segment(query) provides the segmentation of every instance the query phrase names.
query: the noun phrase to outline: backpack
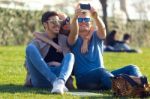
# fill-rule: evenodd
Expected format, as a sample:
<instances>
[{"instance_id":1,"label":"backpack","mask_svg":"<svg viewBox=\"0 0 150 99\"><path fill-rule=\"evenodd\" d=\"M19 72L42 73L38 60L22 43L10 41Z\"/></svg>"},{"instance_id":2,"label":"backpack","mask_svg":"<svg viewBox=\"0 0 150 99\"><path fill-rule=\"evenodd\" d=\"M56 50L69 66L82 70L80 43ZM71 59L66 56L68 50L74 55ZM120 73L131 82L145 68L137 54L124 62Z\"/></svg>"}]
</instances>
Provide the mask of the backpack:
<instances>
[{"instance_id":1,"label":"backpack","mask_svg":"<svg viewBox=\"0 0 150 99\"><path fill-rule=\"evenodd\" d=\"M112 78L112 91L114 96L118 96L129 97L146 97L150 96L150 84L148 84L147 77L145 76L140 77L125 75L127 74L122 74L117 76Z\"/></svg>"}]
</instances>

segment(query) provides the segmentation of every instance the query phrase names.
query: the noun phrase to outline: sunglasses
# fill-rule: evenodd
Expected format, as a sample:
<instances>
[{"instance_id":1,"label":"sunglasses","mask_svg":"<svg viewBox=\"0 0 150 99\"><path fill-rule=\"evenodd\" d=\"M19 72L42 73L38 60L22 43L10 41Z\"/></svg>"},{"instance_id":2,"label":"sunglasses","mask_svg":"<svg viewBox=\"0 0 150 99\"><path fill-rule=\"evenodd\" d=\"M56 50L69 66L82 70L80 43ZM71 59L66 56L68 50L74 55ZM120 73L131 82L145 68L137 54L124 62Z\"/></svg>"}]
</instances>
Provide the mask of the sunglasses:
<instances>
[{"instance_id":1,"label":"sunglasses","mask_svg":"<svg viewBox=\"0 0 150 99\"><path fill-rule=\"evenodd\" d=\"M70 23L70 17L67 17L64 21L63 19L62 25L66 25L66 24Z\"/></svg>"},{"instance_id":2,"label":"sunglasses","mask_svg":"<svg viewBox=\"0 0 150 99\"><path fill-rule=\"evenodd\" d=\"M85 22L90 22L90 18L78 18L78 22L80 23L84 21Z\"/></svg>"},{"instance_id":3,"label":"sunglasses","mask_svg":"<svg viewBox=\"0 0 150 99\"><path fill-rule=\"evenodd\" d=\"M60 24L64 21L60 20L49 20L46 22L51 23L55 25L56 24Z\"/></svg>"}]
</instances>

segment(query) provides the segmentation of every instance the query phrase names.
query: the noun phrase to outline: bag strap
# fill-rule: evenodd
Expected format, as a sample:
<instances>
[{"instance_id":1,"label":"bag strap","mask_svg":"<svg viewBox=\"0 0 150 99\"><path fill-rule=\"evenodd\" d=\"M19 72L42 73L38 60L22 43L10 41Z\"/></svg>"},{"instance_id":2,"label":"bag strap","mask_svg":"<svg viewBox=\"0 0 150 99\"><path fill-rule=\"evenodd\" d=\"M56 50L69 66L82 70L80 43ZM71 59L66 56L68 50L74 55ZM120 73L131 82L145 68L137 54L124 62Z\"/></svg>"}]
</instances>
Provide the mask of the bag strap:
<instances>
[{"instance_id":1,"label":"bag strap","mask_svg":"<svg viewBox=\"0 0 150 99\"><path fill-rule=\"evenodd\" d=\"M120 76L122 77L130 83L132 87L136 87L140 85L132 79L129 75L125 74L121 74Z\"/></svg>"},{"instance_id":2,"label":"bag strap","mask_svg":"<svg viewBox=\"0 0 150 99\"><path fill-rule=\"evenodd\" d=\"M140 78L142 85L148 84L148 81L146 76L144 76L140 77Z\"/></svg>"}]
</instances>

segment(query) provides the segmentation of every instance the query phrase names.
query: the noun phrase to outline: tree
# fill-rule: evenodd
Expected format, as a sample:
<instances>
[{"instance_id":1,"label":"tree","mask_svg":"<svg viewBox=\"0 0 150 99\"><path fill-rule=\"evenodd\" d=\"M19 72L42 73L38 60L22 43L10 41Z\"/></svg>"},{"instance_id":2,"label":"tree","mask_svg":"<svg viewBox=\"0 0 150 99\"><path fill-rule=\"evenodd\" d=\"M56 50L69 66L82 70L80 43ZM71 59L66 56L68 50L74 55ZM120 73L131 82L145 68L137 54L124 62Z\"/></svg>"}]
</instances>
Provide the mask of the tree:
<instances>
[{"instance_id":1,"label":"tree","mask_svg":"<svg viewBox=\"0 0 150 99\"><path fill-rule=\"evenodd\" d=\"M119 0L120 4L120 9L125 12L126 16L128 21L130 21L129 14L128 16L127 8L126 3L127 5L127 0Z\"/></svg>"},{"instance_id":2,"label":"tree","mask_svg":"<svg viewBox=\"0 0 150 99\"><path fill-rule=\"evenodd\" d=\"M107 0L99 0L102 6L103 14L103 20L105 24L106 28L106 32L108 32L108 28L107 19Z\"/></svg>"}]
</instances>

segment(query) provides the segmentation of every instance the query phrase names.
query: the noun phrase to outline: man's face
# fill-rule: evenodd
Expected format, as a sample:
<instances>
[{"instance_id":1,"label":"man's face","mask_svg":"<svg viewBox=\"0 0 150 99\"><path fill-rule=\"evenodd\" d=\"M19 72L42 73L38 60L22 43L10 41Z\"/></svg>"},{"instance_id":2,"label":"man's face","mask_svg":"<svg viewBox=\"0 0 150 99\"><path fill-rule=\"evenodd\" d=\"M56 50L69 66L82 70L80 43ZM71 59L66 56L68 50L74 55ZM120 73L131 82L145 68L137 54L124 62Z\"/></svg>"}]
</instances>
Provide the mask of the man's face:
<instances>
[{"instance_id":1,"label":"man's face","mask_svg":"<svg viewBox=\"0 0 150 99\"><path fill-rule=\"evenodd\" d=\"M46 25L46 30L51 33L58 34L59 33L61 21L58 16L53 16L48 18L50 19L45 23Z\"/></svg>"},{"instance_id":2,"label":"man's face","mask_svg":"<svg viewBox=\"0 0 150 99\"><path fill-rule=\"evenodd\" d=\"M89 31L91 23L89 22L91 21L90 16L83 14L81 14L78 18L79 28L80 33L81 32L85 31Z\"/></svg>"}]
</instances>

